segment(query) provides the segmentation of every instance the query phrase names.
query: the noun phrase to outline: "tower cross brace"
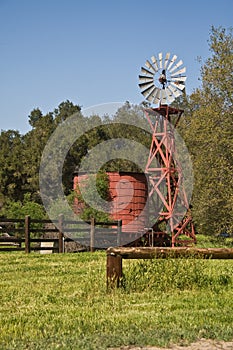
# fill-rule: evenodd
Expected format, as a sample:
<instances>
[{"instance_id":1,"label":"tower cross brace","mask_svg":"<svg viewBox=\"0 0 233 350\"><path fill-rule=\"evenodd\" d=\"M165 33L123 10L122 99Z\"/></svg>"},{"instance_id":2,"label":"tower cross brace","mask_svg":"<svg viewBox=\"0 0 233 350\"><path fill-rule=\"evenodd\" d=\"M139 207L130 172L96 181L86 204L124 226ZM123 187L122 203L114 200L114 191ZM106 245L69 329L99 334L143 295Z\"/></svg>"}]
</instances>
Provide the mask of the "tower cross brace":
<instances>
[{"instance_id":1,"label":"tower cross brace","mask_svg":"<svg viewBox=\"0 0 233 350\"><path fill-rule=\"evenodd\" d=\"M187 245L191 243L196 243L196 237L190 209L185 188L182 168L177 156L177 152L175 140L174 131L184 111L167 105L161 105L157 108L149 108L145 109L145 114L152 131L152 139L147 163L145 171L149 179L149 220L156 217L156 221L153 225L153 231L158 235L170 235L172 246L183 245Z\"/></svg>"}]
</instances>

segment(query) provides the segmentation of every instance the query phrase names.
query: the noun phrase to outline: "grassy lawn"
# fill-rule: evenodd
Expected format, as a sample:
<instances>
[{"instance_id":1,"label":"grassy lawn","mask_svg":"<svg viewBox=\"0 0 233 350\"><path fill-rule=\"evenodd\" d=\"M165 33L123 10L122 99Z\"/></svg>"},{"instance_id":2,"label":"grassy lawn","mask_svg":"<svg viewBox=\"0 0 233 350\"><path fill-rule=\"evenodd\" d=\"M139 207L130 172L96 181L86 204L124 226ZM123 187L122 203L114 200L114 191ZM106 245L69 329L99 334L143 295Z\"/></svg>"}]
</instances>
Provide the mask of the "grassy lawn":
<instances>
[{"instance_id":1,"label":"grassy lawn","mask_svg":"<svg viewBox=\"0 0 233 350\"><path fill-rule=\"evenodd\" d=\"M224 340L233 340L233 260L224 260L174 259L146 261L123 261L123 269L125 273L124 288L106 293L106 252L95 253L41 255L37 253L26 254L22 253L0 253L1 278L0 283L0 349L65 349L106 349L110 347L126 345L152 345L163 346L173 343L185 344L200 338L208 338Z\"/></svg>"}]
</instances>

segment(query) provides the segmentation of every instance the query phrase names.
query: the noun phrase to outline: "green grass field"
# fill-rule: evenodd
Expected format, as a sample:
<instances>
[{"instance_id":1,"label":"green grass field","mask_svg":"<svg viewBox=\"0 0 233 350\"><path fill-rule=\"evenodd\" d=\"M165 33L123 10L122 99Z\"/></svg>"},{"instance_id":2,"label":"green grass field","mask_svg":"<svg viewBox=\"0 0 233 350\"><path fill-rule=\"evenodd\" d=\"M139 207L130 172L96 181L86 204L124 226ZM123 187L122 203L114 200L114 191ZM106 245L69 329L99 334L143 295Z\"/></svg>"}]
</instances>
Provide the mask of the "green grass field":
<instances>
[{"instance_id":1,"label":"green grass field","mask_svg":"<svg viewBox=\"0 0 233 350\"><path fill-rule=\"evenodd\" d=\"M123 270L125 274L122 288L110 292L106 292L106 252L41 255L37 253L26 254L22 253L0 253L0 267L1 271L0 290L0 349L65 349L105 349L125 345L152 345L163 346L173 343L185 344L200 338L208 338L224 340L233 340L233 260L216 260L182 259L123 261Z\"/></svg>"}]
</instances>

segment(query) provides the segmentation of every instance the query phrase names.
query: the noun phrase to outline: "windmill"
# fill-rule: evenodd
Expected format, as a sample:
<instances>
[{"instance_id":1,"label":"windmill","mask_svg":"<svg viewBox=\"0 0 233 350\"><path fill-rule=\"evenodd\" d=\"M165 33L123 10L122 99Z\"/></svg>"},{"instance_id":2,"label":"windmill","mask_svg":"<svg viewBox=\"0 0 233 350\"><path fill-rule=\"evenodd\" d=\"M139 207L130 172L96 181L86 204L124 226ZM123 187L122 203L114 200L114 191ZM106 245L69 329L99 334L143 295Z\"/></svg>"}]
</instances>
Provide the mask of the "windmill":
<instances>
[{"instance_id":1,"label":"windmill","mask_svg":"<svg viewBox=\"0 0 233 350\"><path fill-rule=\"evenodd\" d=\"M173 247L177 245L188 245L196 242L196 237L186 190L184 184L184 175L181 163L177 157L177 148L175 134L175 130L183 113L183 110L169 106L176 98L180 96L185 88L186 74L186 69L183 65L183 61L178 59L176 55L158 53L158 57L152 56L150 60L146 60L144 67L141 67L141 73L139 76L139 86L143 95L148 102L158 106L154 108L145 108L145 114L152 132L152 139L145 172L148 176L150 185L149 192L149 216L156 219L147 234L153 235L152 241L153 243L165 241L165 237L169 237Z\"/></svg>"}]
</instances>

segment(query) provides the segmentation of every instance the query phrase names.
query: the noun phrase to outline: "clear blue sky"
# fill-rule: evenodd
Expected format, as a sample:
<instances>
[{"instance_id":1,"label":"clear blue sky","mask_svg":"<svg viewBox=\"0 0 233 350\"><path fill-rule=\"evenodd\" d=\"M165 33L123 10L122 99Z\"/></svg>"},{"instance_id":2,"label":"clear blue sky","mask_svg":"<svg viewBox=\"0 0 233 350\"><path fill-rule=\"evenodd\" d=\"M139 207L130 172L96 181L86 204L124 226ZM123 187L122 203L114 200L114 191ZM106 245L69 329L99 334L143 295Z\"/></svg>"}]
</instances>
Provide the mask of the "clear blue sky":
<instances>
[{"instance_id":1,"label":"clear blue sky","mask_svg":"<svg viewBox=\"0 0 233 350\"><path fill-rule=\"evenodd\" d=\"M130 101L137 104L144 100L138 87L138 76L140 68L151 55L168 51L182 59L187 69L187 92L191 93L193 89L199 86L200 66L196 59L199 55L205 60L209 55L208 41L211 25L227 27L232 26L233 0L165 0L148 0L142 1L134 0L98 0L0 0L0 130L16 129L23 133L29 131L28 116L32 109L39 107L43 113L52 111L63 101L68 99L84 108L101 103Z\"/></svg>"}]
</instances>

